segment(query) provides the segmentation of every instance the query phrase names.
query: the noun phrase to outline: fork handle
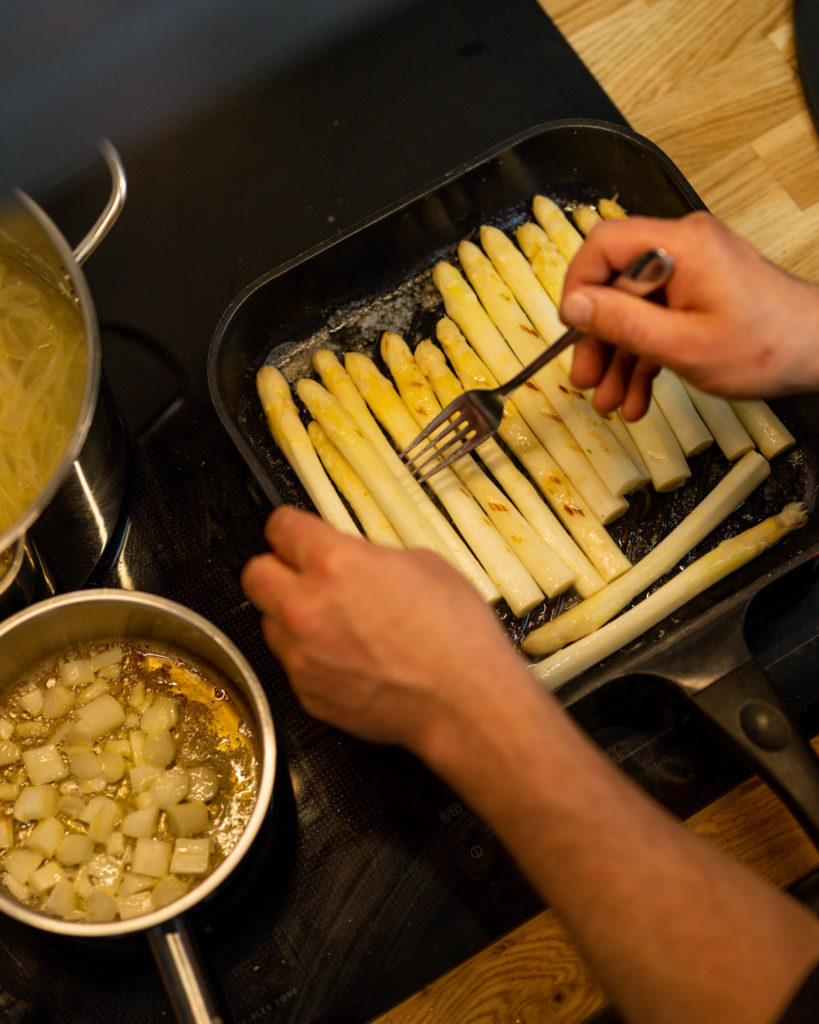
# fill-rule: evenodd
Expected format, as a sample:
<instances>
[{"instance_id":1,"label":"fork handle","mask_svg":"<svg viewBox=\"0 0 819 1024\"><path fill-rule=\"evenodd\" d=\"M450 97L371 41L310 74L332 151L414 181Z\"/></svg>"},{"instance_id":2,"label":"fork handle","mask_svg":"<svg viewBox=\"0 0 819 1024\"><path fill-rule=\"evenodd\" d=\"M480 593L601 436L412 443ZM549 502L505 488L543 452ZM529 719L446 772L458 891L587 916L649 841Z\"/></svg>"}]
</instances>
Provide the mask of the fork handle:
<instances>
[{"instance_id":1,"label":"fork handle","mask_svg":"<svg viewBox=\"0 0 819 1024\"><path fill-rule=\"evenodd\" d=\"M673 270L673 259L664 249L651 249L643 253L630 263L625 270L611 280L610 285L642 297L648 297L661 288L668 280ZM526 382L541 368L582 337L587 333L576 328L570 328L518 373L504 384L497 392L504 397Z\"/></svg>"}]
</instances>

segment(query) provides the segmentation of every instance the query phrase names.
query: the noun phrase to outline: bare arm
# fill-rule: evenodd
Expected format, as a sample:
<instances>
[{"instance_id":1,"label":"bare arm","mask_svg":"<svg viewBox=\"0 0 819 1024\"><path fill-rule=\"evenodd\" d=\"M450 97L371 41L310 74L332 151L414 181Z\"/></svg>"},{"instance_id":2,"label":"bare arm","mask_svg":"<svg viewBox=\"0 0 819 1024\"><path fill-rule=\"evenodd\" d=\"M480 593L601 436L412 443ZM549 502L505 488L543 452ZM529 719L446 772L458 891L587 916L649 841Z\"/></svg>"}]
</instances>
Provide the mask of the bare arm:
<instances>
[{"instance_id":1,"label":"bare arm","mask_svg":"<svg viewBox=\"0 0 819 1024\"><path fill-rule=\"evenodd\" d=\"M789 275L763 258L754 248L708 214L699 211L676 221L637 217L598 223L568 269L561 311L564 320L589 332L589 337L576 347L572 378L578 387L596 387L595 406L606 412L623 403L624 416L637 419L647 405L652 377L657 367L664 364L702 390L731 398L771 397L819 388L819 288ZM600 285L644 249L657 246L667 249L675 260L675 271L666 289L668 308L648 303Z\"/></svg>"},{"instance_id":2,"label":"bare arm","mask_svg":"<svg viewBox=\"0 0 819 1024\"><path fill-rule=\"evenodd\" d=\"M541 894L562 915L596 973L626 1017L637 1024L728 1024L771 1024L819 955L819 924L813 915L691 834L613 767L550 697L535 684L492 613L469 585L438 558L424 551L394 552L340 534L310 515L282 508L271 516L265 533L273 551L250 560L241 578L247 594L261 611L265 638L281 660L307 711L368 740L401 744L418 755L485 817Z\"/></svg>"}]
</instances>

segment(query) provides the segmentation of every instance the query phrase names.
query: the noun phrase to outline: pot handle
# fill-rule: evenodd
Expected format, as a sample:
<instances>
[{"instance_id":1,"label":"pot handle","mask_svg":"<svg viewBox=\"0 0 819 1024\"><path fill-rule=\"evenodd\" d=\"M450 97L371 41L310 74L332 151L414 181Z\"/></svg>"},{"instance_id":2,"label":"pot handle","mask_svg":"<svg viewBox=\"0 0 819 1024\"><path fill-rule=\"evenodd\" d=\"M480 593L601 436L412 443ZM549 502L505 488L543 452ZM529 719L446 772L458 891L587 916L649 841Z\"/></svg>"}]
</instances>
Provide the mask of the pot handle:
<instances>
[{"instance_id":1,"label":"pot handle","mask_svg":"<svg viewBox=\"0 0 819 1024\"><path fill-rule=\"evenodd\" d=\"M105 207L93 226L72 252L76 261L80 266L91 255L106 236L117 219L124 205L127 192L127 183L123 163L115 147L108 140L102 139L97 146L108 167L112 181L110 195Z\"/></svg>"},{"instance_id":2,"label":"pot handle","mask_svg":"<svg viewBox=\"0 0 819 1024\"><path fill-rule=\"evenodd\" d=\"M181 1024L228 1024L229 1019L218 1007L213 993L196 956L192 936L182 918L172 918L149 929L147 936L177 1022Z\"/></svg>"},{"instance_id":3,"label":"pot handle","mask_svg":"<svg viewBox=\"0 0 819 1024\"><path fill-rule=\"evenodd\" d=\"M819 758L806 737L802 735L766 674L754 658L704 688L690 695L697 706L733 743L791 811L813 843L819 848Z\"/></svg>"}]
</instances>

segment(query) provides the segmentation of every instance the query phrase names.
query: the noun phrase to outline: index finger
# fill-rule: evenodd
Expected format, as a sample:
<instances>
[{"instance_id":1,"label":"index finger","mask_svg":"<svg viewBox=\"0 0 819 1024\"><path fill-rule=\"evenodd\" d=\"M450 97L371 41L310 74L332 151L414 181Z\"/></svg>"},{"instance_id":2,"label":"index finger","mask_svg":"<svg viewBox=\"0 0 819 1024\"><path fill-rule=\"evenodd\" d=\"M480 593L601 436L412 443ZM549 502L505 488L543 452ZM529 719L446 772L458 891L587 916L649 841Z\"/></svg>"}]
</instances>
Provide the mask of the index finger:
<instances>
[{"instance_id":1,"label":"index finger","mask_svg":"<svg viewBox=\"0 0 819 1024\"><path fill-rule=\"evenodd\" d=\"M670 238L678 228L675 222L658 218L633 216L628 218L599 222L594 226L569 266L564 285L564 295L581 284L605 284L611 279L612 275L625 269L634 259L647 250L660 247L668 247Z\"/></svg>"},{"instance_id":2,"label":"index finger","mask_svg":"<svg viewBox=\"0 0 819 1024\"><path fill-rule=\"evenodd\" d=\"M269 545L282 561L296 569L304 569L312 559L320 555L338 541L341 536L340 532L314 514L302 511L290 506L281 506L273 511L267 520L264 530L265 537Z\"/></svg>"}]
</instances>

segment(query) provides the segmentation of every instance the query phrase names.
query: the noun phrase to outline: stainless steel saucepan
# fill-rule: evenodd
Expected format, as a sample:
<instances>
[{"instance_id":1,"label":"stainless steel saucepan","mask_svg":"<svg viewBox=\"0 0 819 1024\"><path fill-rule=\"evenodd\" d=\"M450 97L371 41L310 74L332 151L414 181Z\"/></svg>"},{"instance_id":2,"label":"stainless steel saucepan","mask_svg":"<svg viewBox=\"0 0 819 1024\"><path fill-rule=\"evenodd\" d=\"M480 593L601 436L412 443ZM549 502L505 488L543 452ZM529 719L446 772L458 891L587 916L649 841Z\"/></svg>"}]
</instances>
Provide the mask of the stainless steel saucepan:
<instances>
[{"instance_id":1,"label":"stainless steel saucepan","mask_svg":"<svg viewBox=\"0 0 819 1024\"><path fill-rule=\"evenodd\" d=\"M0 624L0 703L9 697L10 692L49 660L65 653L66 649L114 637L159 644L190 657L195 664L212 667L248 714L246 726L255 740L257 760L255 799L246 824L233 847L209 875L175 902L144 915L105 923L63 920L22 904L0 885L0 911L29 926L71 938L113 937L145 931L179 1024L214 1024L222 1020L204 975L197 963L183 917L186 911L208 899L234 871L251 846L266 817L272 797L276 763L276 742L272 717L262 686L249 663L228 637L207 620L183 606L152 594L108 589L94 589L57 596L24 609Z\"/></svg>"},{"instance_id":2,"label":"stainless steel saucepan","mask_svg":"<svg viewBox=\"0 0 819 1024\"><path fill-rule=\"evenodd\" d=\"M123 208L127 189L124 167L116 149L106 140L98 146L112 177L108 201L92 228L73 250L49 217L28 195L18 190L0 200L0 257L21 264L40 279L44 286L75 305L82 322L86 348L86 367L82 394L77 396L77 414L70 437L53 471L33 500L13 522L0 529L0 553L16 548L21 552L26 535L48 510L49 517L46 560L53 582L51 590L67 590L83 585L108 541L119 513L124 486L125 458L124 431L110 400L101 388L101 357L98 321L87 283L81 268L113 226ZM16 576L27 561L17 552L0 582L0 615L8 614L31 600L30 578ZM74 544L65 544L66 530L74 534ZM86 539L89 525L95 537Z\"/></svg>"}]
</instances>

